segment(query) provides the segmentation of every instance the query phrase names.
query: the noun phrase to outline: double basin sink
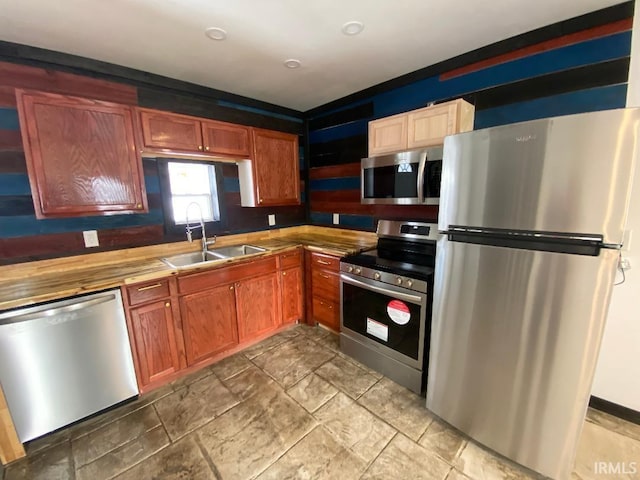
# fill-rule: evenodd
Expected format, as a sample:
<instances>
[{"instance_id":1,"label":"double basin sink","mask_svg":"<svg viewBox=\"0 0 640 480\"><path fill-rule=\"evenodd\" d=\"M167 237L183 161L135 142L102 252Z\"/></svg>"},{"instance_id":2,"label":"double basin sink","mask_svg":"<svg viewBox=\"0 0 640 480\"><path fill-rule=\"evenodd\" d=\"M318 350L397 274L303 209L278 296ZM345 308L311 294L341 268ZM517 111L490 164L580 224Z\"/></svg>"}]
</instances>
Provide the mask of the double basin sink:
<instances>
[{"instance_id":1,"label":"double basin sink","mask_svg":"<svg viewBox=\"0 0 640 480\"><path fill-rule=\"evenodd\" d=\"M267 249L250 245L244 244L217 248L203 252L201 251L175 255L174 256L162 258L162 261L173 268L186 267L218 260L241 257L248 255L265 252Z\"/></svg>"}]
</instances>

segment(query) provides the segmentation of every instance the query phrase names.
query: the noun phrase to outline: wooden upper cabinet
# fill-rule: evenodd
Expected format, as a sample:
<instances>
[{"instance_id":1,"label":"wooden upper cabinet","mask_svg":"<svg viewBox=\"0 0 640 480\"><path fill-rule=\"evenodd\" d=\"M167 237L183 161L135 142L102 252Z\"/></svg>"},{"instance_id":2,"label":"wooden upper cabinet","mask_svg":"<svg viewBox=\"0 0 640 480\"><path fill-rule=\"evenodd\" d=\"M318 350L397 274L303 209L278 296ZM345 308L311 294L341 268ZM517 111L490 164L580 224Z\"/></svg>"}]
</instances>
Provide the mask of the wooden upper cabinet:
<instances>
[{"instance_id":1,"label":"wooden upper cabinet","mask_svg":"<svg viewBox=\"0 0 640 480\"><path fill-rule=\"evenodd\" d=\"M472 130L474 121L474 106L460 98L452 101L376 120L369 122L369 156L388 154L424 147L439 145L443 144L445 136Z\"/></svg>"},{"instance_id":2,"label":"wooden upper cabinet","mask_svg":"<svg viewBox=\"0 0 640 480\"><path fill-rule=\"evenodd\" d=\"M407 148L407 114L396 115L369 122L368 128L369 142L369 156L379 155L406 150Z\"/></svg>"},{"instance_id":3,"label":"wooden upper cabinet","mask_svg":"<svg viewBox=\"0 0 640 480\"><path fill-rule=\"evenodd\" d=\"M180 309L183 327L187 364L190 366L215 355L238 344L238 335L236 321L236 311L234 285L222 285L197 293L186 295L180 298Z\"/></svg>"},{"instance_id":4,"label":"wooden upper cabinet","mask_svg":"<svg viewBox=\"0 0 640 480\"><path fill-rule=\"evenodd\" d=\"M249 158L251 154L250 129L247 127L220 122L208 121L202 122L202 131L204 142L204 150L207 152L222 155L236 156L245 158Z\"/></svg>"},{"instance_id":5,"label":"wooden upper cabinet","mask_svg":"<svg viewBox=\"0 0 640 480\"><path fill-rule=\"evenodd\" d=\"M185 151L190 152L198 152L203 151L203 141L200 121L192 117L181 115L144 109L138 109L142 136L142 140L144 147L153 149Z\"/></svg>"},{"instance_id":6,"label":"wooden upper cabinet","mask_svg":"<svg viewBox=\"0 0 640 480\"><path fill-rule=\"evenodd\" d=\"M136 149L134 133L133 112L130 107L113 103L42 92L16 89L17 104L30 184L37 218L81 216L122 213L139 213L148 211L141 159Z\"/></svg>"},{"instance_id":7,"label":"wooden upper cabinet","mask_svg":"<svg viewBox=\"0 0 640 480\"><path fill-rule=\"evenodd\" d=\"M439 145L443 144L445 136L472 130L473 126L474 107L463 100L459 99L408 113L408 132L407 149Z\"/></svg>"},{"instance_id":8,"label":"wooden upper cabinet","mask_svg":"<svg viewBox=\"0 0 640 480\"><path fill-rule=\"evenodd\" d=\"M215 156L223 156L249 158L251 154L251 139L249 127L166 112L139 108L138 113L143 147L145 151L165 153L192 153Z\"/></svg>"},{"instance_id":9,"label":"wooden upper cabinet","mask_svg":"<svg viewBox=\"0 0 640 480\"><path fill-rule=\"evenodd\" d=\"M258 206L281 205L291 205L300 203L300 185L298 139L297 135L255 128L252 129L254 154L252 164L255 192Z\"/></svg>"}]
</instances>

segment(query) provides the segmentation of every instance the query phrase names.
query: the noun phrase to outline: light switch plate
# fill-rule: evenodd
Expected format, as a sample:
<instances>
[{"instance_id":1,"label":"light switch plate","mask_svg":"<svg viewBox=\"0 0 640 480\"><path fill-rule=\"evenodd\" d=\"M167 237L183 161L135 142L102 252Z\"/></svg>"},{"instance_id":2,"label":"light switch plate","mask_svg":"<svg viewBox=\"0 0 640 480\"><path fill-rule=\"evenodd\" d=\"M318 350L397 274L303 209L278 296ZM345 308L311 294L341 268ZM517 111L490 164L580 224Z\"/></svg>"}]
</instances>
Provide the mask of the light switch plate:
<instances>
[{"instance_id":1,"label":"light switch plate","mask_svg":"<svg viewBox=\"0 0 640 480\"><path fill-rule=\"evenodd\" d=\"M338 225L340 223L339 220L339 214L337 213L333 213L333 223L334 225Z\"/></svg>"},{"instance_id":2,"label":"light switch plate","mask_svg":"<svg viewBox=\"0 0 640 480\"><path fill-rule=\"evenodd\" d=\"M269 214L268 217L268 222L269 226L275 226L276 223L275 214Z\"/></svg>"},{"instance_id":3,"label":"light switch plate","mask_svg":"<svg viewBox=\"0 0 640 480\"><path fill-rule=\"evenodd\" d=\"M92 247L97 247L99 246L99 242L98 235L96 230L90 230L88 231L83 231L83 235L85 247L89 248Z\"/></svg>"}]
</instances>

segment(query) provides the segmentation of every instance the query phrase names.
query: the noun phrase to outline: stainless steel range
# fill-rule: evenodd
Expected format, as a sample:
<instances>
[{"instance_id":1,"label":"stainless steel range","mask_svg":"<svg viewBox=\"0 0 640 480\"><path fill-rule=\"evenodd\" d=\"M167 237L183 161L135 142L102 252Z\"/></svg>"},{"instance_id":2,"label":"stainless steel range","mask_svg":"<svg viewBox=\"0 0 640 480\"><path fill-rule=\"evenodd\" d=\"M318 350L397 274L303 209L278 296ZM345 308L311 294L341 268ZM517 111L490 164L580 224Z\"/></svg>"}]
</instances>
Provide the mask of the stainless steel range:
<instances>
[{"instance_id":1,"label":"stainless steel range","mask_svg":"<svg viewBox=\"0 0 640 480\"><path fill-rule=\"evenodd\" d=\"M422 393L426 385L426 379L429 343L435 254L438 231L436 224L417 222L380 220L377 229L378 240L377 249L343 258L340 264L341 318L340 346L344 353L417 393Z\"/></svg>"}]
</instances>

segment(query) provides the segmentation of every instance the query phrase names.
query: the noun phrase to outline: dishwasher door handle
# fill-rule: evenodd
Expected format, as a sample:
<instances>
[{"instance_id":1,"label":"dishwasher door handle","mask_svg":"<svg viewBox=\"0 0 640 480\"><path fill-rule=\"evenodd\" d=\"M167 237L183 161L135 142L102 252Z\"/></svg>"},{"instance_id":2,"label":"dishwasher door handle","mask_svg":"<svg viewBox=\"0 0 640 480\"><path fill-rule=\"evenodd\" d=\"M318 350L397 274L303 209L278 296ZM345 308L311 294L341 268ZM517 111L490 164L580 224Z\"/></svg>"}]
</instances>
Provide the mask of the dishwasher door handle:
<instances>
[{"instance_id":1,"label":"dishwasher door handle","mask_svg":"<svg viewBox=\"0 0 640 480\"><path fill-rule=\"evenodd\" d=\"M72 302L56 307L45 306L41 309L24 313L18 311L14 312L14 315L6 314L0 317L0 325L5 325L19 323L54 316L63 313L67 313L94 306L117 299L114 294L107 294L102 296L93 298L89 300L83 300Z\"/></svg>"}]
</instances>

